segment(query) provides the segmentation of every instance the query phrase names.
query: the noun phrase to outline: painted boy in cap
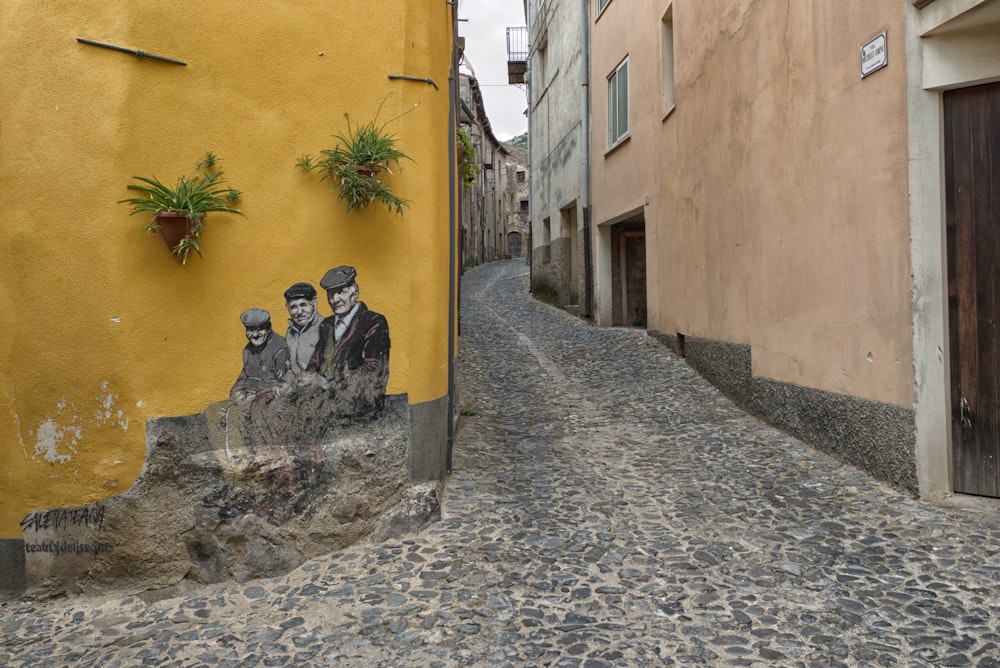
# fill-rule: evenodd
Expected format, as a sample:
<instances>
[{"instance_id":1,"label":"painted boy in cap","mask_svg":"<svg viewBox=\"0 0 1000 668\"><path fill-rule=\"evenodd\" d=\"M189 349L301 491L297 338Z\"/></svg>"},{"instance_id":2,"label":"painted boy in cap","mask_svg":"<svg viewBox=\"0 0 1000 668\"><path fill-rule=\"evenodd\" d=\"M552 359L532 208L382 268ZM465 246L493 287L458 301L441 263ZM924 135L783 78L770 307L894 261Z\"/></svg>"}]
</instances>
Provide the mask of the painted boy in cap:
<instances>
[{"instance_id":1,"label":"painted boy in cap","mask_svg":"<svg viewBox=\"0 0 1000 668\"><path fill-rule=\"evenodd\" d=\"M333 315L323 320L319 328L319 339L307 370L322 377L333 391L338 404L352 416L380 412L384 408L389 369L390 343L388 325L384 316L368 309L363 302L358 301L359 287L355 280L356 272L353 267L341 266L327 271L320 283L327 294L327 299L333 311Z\"/></svg>"},{"instance_id":2,"label":"painted boy in cap","mask_svg":"<svg viewBox=\"0 0 1000 668\"><path fill-rule=\"evenodd\" d=\"M289 287L284 294L286 307L290 315L285 339L288 346L291 370L294 375L300 374L307 368L319 338L319 325L323 319L317 311L317 291L310 283L299 282Z\"/></svg>"},{"instance_id":3,"label":"painted boy in cap","mask_svg":"<svg viewBox=\"0 0 1000 668\"><path fill-rule=\"evenodd\" d=\"M275 393L289 369L289 352L284 338L272 331L269 311L257 308L252 308L242 313L240 319L246 329L247 344L242 351L243 361L243 368L230 392L230 399L237 403L247 403L260 393L264 392Z\"/></svg>"}]
</instances>

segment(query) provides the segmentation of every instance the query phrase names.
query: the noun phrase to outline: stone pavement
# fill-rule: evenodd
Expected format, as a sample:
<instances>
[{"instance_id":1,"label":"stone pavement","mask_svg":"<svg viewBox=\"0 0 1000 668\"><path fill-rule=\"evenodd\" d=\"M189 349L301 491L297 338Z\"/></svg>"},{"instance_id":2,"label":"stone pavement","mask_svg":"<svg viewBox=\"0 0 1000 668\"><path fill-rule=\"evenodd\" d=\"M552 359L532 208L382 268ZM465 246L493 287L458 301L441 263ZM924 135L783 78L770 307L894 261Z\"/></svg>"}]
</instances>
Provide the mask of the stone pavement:
<instances>
[{"instance_id":1,"label":"stone pavement","mask_svg":"<svg viewBox=\"0 0 1000 668\"><path fill-rule=\"evenodd\" d=\"M168 600L143 597L10 602L0 607L0 666L662 666L1000 666L1000 520L993 502L935 505L915 500L745 415L644 331L596 328L527 297L527 267L518 260L478 267L464 277L459 382L462 419L441 522L401 543L360 546L309 562L285 577L205 587Z\"/></svg>"}]
</instances>

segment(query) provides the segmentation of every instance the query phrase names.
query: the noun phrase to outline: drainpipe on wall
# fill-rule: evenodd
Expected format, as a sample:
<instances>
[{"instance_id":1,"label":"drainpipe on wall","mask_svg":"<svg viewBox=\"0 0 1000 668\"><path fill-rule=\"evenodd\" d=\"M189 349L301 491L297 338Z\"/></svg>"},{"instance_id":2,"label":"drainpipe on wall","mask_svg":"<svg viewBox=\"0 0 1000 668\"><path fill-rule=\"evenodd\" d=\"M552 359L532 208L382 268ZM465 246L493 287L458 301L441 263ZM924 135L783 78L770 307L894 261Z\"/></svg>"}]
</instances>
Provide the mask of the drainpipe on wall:
<instances>
[{"instance_id":1,"label":"drainpipe on wall","mask_svg":"<svg viewBox=\"0 0 1000 668\"><path fill-rule=\"evenodd\" d=\"M447 427L446 472L451 473L456 417L455 397L456 389L455 359L456 335L456 319L458 304L458 283L456 249L457 235L456 231L460 220L460 205L456 200L457 165L455 158L457 153L456 134L460 96L458 74L458 2L450 3L453 32L451 67L449 77L449 89L450 97L448 131L449 161L449 286L448 361L448 406Z\"/></svg>"},{"instance_id":2,"label":"drainpipe on wall","mask_svg":"<svg viewBox=\"0 0 1000 668\"><path fill-rule=\"evenodd\" d=\"M533 213L534 209L533 200L535 187L532 176L532 149L533 143L531 139L532 114L531 99L530 66L526 72L529 76L527 80L526 91L527 107L526 105L527 135L526 150L527 154L526 175L528 182L528 206L527 245L526 260L529 271L529 294L533 288L533 230L534 220Z\"/></svg>"},{"instance_id":3,"label":"drainpipe on wall","mask_svg":"<svg viewBox=\"0 0 1000 668\"><path fill-rule=\"evenodd\" d=\"M593 296L593 280L590 195L590 141L589 106L589 0L581 0L581 133L582 137L581 194L581 204L583 211L584 271L585 283L585 300L583 317L587 318L591 317Z\"/></svg>"},{"instance_id":4,"label":"drainpipe on wall","mask_svg":"<svg viewBox=\"0 0 1000 668\"><path fill-rule=\"evenodd\" d=\"M531 93L532 87L531 64L532 50L529 43L526 65L525 80L527 135L526 149L527 153L526 176L528 184L528 231L526 259L529 271L529 295L532 291L533 285L533 230L534 220L533 216L534 210L533 202L535 185L532 176L532 134L531 130L532 124L532 98ZM528 1L524 0L525 22L530 42L532 26L531 13L535 7L529 7Z\"/></svg>"}]
</instances>

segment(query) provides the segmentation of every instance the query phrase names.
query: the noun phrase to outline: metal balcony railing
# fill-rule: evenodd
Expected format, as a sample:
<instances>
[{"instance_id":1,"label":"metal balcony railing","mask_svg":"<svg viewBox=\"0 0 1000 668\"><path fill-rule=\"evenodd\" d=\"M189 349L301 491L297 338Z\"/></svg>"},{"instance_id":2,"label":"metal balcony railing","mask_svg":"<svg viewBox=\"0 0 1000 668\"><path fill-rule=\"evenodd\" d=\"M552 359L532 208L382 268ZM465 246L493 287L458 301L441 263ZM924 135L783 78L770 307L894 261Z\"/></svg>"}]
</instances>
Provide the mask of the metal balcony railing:
<instances>
[{"instance_id":1,"label":"metal balcony railing","mask_svg":"<svg viewBox=\"0 0 1000 668\"><path fill-rule=\"evenodd\" d=\"M528 32L526 27L507 27L508 76L508 84L525 84L525 75L527 70L528 46Z\"/></svg>"}]
</instances>

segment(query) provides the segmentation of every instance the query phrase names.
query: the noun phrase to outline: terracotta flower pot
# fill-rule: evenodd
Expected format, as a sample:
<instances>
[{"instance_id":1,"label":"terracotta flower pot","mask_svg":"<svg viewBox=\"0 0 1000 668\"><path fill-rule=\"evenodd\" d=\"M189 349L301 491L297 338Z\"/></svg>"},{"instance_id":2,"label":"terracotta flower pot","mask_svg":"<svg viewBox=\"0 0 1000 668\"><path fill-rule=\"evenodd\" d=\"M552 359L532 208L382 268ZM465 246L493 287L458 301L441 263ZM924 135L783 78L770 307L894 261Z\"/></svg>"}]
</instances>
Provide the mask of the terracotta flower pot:
<instances>
[{"instance_id":1,"label":"terracotta flower pot","mask_svg":"<svg viewBox=\"0 0 1000 668\"><path fill-rule=\"evenodd\" d=\"M378 177L382 170L382 168L378 165L360 165L356 167L356 172L360 175L371 178Z\"/></svg>"},{"instance_id":2,"label":"terracotta flower pot","mask_svg":"<svg viewBox=\"0 0 1000 668\"><path fill-rule=\"evenodd\" d=\"M182 239L192 235L192 221L187 214L180 212L160 212L155 214L155 220L160 229L162 237L169 248L173 251Z\"/></svg>"}]
</instances>

